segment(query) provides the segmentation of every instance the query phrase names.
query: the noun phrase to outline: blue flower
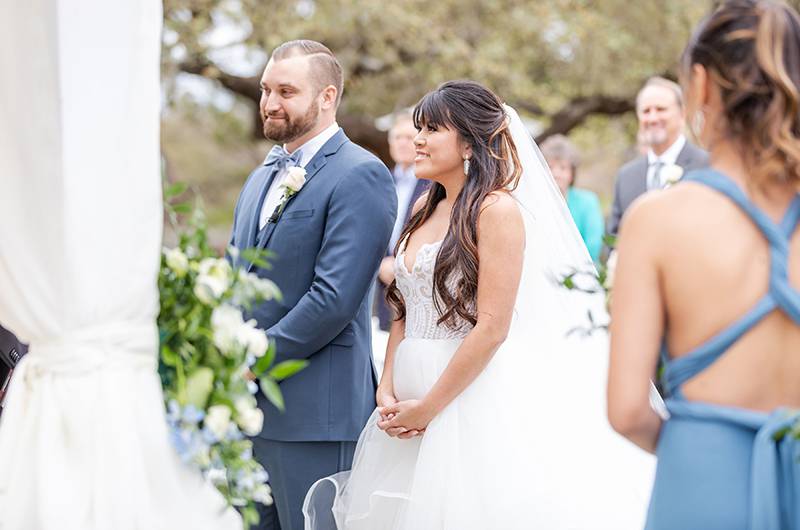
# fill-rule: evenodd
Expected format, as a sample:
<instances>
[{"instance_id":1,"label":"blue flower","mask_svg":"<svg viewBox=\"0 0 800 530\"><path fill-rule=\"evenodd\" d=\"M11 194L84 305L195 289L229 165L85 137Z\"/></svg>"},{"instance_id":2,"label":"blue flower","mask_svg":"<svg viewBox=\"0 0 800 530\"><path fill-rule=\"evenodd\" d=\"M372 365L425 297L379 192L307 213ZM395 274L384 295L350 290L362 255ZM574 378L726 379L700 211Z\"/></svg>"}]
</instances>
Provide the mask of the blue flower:
<instances>
[{"instance_id":1,"label":"blue flower","mask_svg":"<svg viewBox=\"0 0 800 530\"><path fill-rule=\"evenodd\" d=\"M225 436L225 440L232 441L236 441L243 440L244 436L236 425L232 421L229 426Z\"/></svg>"},{"instance_id":2,"label":"blue flower","mask_svg":"<svg viewBox=\"0 0 800 530\"><path fill-rule=\"evenodd\" d=\"M172 425L177 424L180 419L181 415L181 409L179 404L176 399L171 399L168 404L167 421Z\"/></svg>"},{"instance_id":3,"label":"blue flower","mask_svg":"<svg viewBox=\"0 0 800 530\"><path fill-rule=\"evenodd\" d=\"M204 427L202 431L202 435L205 442L210 445L218 442L219 440L215 434L208 427Z\"/></svg>"},{"instance_id":4,"label":"blue flower","mask_svg":"<svg viewBox=\"0 0 800 530\"><path fill-rule=\"evenodd\" d=\"M192 424L196 424L203 420L205 416L205 412L199 409L192 404L188 404L183 410L182 418L184 422Z\"/></svg>"}]
</instances>

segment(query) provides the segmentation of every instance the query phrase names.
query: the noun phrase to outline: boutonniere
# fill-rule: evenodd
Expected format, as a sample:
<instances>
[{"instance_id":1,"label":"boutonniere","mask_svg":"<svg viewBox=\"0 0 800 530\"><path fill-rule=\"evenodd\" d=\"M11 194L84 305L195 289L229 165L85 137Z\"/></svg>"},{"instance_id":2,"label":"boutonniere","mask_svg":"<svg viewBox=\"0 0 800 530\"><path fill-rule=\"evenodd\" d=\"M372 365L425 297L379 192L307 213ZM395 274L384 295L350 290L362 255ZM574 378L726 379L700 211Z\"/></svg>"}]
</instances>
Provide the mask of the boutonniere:
<instances>
[{"instance_id":1,"label":"boutonniere","mask_svg":"<svg viewBox=\"0 0 800 530\"><path fill-rule=\"evenodd\" d=\"M664 182L663 187L665 189L670 187L675 184L679 182L683 175L684 171L682 167L675 164L664 166L661 171L661 176Z\"/></svg>"},{"instance_id":2,"label":"boutonniere","mask_svg":"<svg viewBox=\"0 0 800 530\"><path fill-rule=\"evenodd\" d=\"M306 170L302 167L296 166L288 169L287 175L280 185L284 190L281 201L267 222L273 223L277 222L285 207L289 200L301 190L306 181Z\"/></svg>"}]
</instances>

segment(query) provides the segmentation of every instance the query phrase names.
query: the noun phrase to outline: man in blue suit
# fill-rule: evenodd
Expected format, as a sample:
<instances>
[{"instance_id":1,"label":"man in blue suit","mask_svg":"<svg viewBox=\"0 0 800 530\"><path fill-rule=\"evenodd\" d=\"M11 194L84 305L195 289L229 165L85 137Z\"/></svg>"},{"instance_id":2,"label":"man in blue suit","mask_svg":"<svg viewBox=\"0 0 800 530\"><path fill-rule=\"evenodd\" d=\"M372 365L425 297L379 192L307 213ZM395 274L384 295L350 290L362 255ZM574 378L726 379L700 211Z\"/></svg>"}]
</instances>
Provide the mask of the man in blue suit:
<instances>
[{"instance_id":1,"label":"man in blue suit","mask_svg":"<svg viewBox=\"0 0 800 530\"><path fill-rule=\"evenodd\" d=\"M264 431L254 439L255 456L268 470L279 522L265 509L259 529L303 530L302 504L306 491L318 479L350 468L358 436L375 406L376 383L371 363L370 288L389 241L397 209L393 180L387 168L374 156L350 141L336 123L336 111L342 95L342 69L330 50L318 42L304 40L287 42L274 50L261 79L261 107L265 137L277 143L263 164L248 177L236 205L231 245L240 249L258 247L272 252L270 271L241 261L249 270L273 280L282 291L282 299L253 308L252 315L276 344L277 360L306 359L310 363L302 372L280 383L287 409L283 414L260 395L259 404L265 415Z\"/></svg>"}]
</instances>

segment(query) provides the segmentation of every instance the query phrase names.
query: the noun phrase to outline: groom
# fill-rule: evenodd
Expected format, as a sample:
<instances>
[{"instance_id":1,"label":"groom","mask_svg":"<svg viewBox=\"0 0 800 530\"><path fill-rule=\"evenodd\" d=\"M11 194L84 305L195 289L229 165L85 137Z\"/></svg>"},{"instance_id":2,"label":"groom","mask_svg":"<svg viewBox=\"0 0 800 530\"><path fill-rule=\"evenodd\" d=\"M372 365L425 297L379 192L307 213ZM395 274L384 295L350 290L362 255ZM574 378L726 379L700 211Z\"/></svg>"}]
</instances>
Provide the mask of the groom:
<instances>
[{"instance_id":1,"label":"groom","mask_svg":"<svg viewBox=\"0 0 800 530\"><path fill-rule=\"evenodd\" d=\"M292 359L308 359L308 367L280 384L287 408L283 414L259 395L259 405L265 414L264 431L254 439L255 456L269 472L279 526L269 508L264 510L259 529L303 530L302 506L306 491L318 479L350 468L358 435L375 406L375 383L371 361L370 313L369 292L390 237L397 207L392 175L378 159L350 141L336 123L336 111L341 99L343 80L341 65L327 47L312 40L287 41L274 50L261 79L261 107L264 137L277 143L262 165L251 173L236 204L231 244L240 249L255 247L270 250L272 269L265 270L241 261L248 269L273 280L283 292L282 300L267 302L251 312L276 345L276 362Z\"/></svg>"}]
</instances>

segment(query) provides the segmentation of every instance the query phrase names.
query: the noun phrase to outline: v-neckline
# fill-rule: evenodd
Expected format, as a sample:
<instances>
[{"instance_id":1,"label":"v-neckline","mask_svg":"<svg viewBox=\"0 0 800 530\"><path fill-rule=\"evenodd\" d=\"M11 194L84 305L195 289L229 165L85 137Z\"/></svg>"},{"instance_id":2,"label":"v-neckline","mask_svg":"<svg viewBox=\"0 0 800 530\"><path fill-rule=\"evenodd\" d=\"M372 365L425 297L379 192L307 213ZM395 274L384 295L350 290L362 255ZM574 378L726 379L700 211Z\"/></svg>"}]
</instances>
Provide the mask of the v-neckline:
<instances>
[{"instance_id":1,"label":"v-neckline","mask_svg":"<svg viewBox=\"0 0 800 530\"><path fill-rule=\"evenodd\" d=\"M404 269L407 274L411 274L412 271L417 267L418 261L420 256L427 247L433 247L439 245L445 240L443 239L432 242L422 244L416 252L412 261L410 269L406 261L407 251L407 246L408 240L404 243L403 249L399 258L401 261Z\"/></svg>"}]
</instances>

